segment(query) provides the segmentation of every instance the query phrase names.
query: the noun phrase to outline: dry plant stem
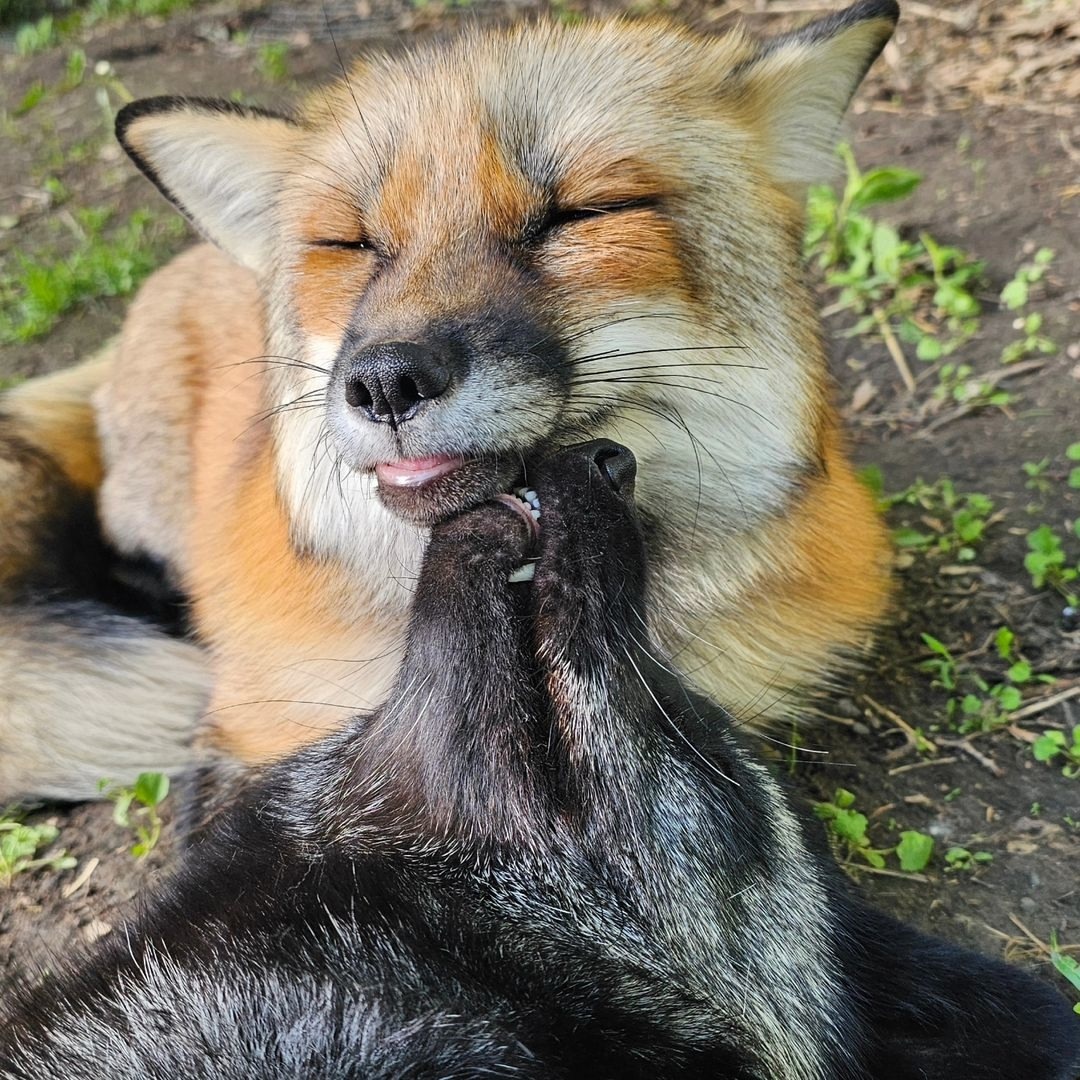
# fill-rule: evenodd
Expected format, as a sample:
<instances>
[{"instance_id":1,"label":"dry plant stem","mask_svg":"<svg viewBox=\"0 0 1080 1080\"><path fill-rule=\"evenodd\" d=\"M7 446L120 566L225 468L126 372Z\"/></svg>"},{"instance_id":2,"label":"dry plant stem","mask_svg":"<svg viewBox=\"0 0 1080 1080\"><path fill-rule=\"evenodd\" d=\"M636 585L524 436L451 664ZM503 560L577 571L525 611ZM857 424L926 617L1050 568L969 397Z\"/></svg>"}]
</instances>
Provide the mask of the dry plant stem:
<instances>
[{"instance_id":1,"label":"dry plant stem","mask_svg":"<svg viewBox=\"0 0 1080 1080\"><path fill-rule=\"evenodd\" d=\"M1021 708L1011 714L1011 720L1015 722L1042 713L1057 705L1080 695L1080 685L1074 685L1069 688L1050 695Z\"/></svg>"},{"instance_id":2,"label":"dry plant stem","mask_svg":"<svg viewBox=\"0 0 1080 1080\"><path fill-rule=\"evenodd\" d=\"M912 763L895 767L888 770L888 775L893 776L898 775L915 770L932 767L955 764L959 758L952 756L947 756L938 759L928 760Z\"/></svg>"},{"instance_id":3,"label":"dry plant stem","mask_svg":"<svg viewBox=\"0 0 1080 1080\"><path fill-rule=\"evenodd\" d=\"M92 857L84 866L76 878L64 887L61 894L64 899L69 899L86 884L100 863L99 857Z\"/></svg>"},{"instance_id":4,"label":"dry plant stem","mask_svg":"<svg viewBox=\"0 0 1080 1080\"><path fill-rule=\"evenodd\" d=\"M948 740L939 738L939 742L943 746L961 751L969 756L993 775L998 778L1005 776L1005 770L1001 767L991 758L980 751L966 739Z\"/></svg>"},{"instance_id":5,"label":"dry plant stem","mask_svg":"<svg viewBox=\"0 0 1080 1080\"><path fill-rule=\"evenodd\" d=\"M875 700L868 695L863 695L862 699L878 714L891 722L906 735L911 745L917 748L921 743L936 752L938 747L933 740L917 732L911 725L895 712Z\"/></svg>"},{"instance_id":6,"label":"dry plant stem","mask_svg":"<svg viewBox=\"0 0 1080 1080\"><path fill-rule=\"evenodd\" d=\"M945 22L964 31L971 31L977 24L979 6L978 2L973 2L958 10L953 11L945 9L939 6L921 3L916 0L907 0L904 7L905 12L914 17L935 20Z\"/></svg>"},{"instance_id":7,"label":"dry plant stem","mask_svg":"<svg viewBox=\"0 0 1080 1080\"><path fill-rule=\"evenodd\" d=\"M901 880L928 883L930 879L922 874L916 872L898 871L847 862L842 865L847 869L859 872L864 872L877 875L897 878Z\"/></svg>"},{"instance_id":8,"label":"dry plant stem","mask_svg":"<svg viewBox=\"0 0 1080 1080\"><path fill-rule=\"evenodd\" d=\"M873 308L873 316L889 353L909 394L914 394L916 387L916 383L909 365L897 339L883 312L878 308Z\"/></svg>"}]
</instances>

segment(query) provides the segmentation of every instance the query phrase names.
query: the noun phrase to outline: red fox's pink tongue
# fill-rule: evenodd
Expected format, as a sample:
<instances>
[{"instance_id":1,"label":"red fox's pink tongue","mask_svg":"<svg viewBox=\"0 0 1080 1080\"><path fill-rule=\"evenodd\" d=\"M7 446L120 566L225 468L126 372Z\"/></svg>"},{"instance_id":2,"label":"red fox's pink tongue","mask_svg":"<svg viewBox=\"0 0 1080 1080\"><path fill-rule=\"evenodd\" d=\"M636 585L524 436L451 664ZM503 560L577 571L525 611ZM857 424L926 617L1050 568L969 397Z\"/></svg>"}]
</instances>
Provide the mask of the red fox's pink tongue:
<instances>
[{"instance_id":1,"label":"red fox's pink tongue","mask_svg":"<svg viewBox=\"0 0 1080 1080\"><path fill-rule=\"evenodd\" d=\"M380 483L394 487L420 487L459 468L463 463L461 458L447 455L434 455L428 457L402 460L395 462L376 465L375 473Z\"/></svg>"}]
</instances>

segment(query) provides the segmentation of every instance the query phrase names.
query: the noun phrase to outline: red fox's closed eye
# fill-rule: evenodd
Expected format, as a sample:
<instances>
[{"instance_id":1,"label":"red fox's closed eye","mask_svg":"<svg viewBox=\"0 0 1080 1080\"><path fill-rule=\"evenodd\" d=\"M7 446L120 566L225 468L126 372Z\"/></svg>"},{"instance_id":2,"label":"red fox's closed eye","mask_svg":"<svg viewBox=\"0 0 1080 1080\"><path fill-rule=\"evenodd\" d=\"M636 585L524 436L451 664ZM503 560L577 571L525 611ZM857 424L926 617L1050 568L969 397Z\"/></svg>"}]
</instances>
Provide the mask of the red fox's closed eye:
<instances>
[{"instance_id":1,"label":"red fox's closed eye","mask_svg":"<svg viewBox=\"0 0 1080 1080\"><path fill-rule=\"evenodd\" d=\"M650 198L632 198L630 199L602 201L574 206L552 207L526 230L525 241L529 243L539 243L556 231L580 222L636 210L652 210L658 206L658 200Z\"/></svg>"},{"instance_id":2,"label":"red fox's closed eye","mask_svg":"<svg viewBox=\"0 0 1080 1080\"><path fill-rule=\"evenodd\" d=\"M371 242L365 237L351 239L341 238L322 238L310 241L311 246L315 247L345 250L374 250Z\"/></svg>"}]
</instances>

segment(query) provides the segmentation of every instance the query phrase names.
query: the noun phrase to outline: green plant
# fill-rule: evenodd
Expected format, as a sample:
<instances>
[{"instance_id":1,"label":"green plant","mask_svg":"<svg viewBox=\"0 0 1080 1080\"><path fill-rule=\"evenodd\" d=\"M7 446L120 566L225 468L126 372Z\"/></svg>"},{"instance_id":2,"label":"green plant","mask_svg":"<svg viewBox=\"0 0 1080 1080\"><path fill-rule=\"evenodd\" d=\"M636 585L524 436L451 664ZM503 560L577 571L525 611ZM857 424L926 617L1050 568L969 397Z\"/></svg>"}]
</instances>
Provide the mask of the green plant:
<instances>
[{"instance_id":1,"label":"green plant","mask_svg":"<svg viewBox=\"0 0 1080 1080\"><path fill-rule=\"evenodd\" d=\"M1060 975L1068 981L1080 995L1080 962L1075 958L1062 952L1057 940L1056 932L1052 931L1050 937L1051 950L1050 955L1051 963ZM1073 1006L1073 1011L1080 1016L1080 999Z\"/></svg>"},{"instance_id":2,"label":"green plant","mask_svg":"<svg viewBox=\"0 0 1080 1080\"><path fill-rule=\"evenodd\" d=\"M847 863L861 862L876 869L884 869L888 855L896 854L902 870L909 872L918 872L925 868L933 854L934 840L929 835L911 830L901 832L899 842L893 848L875 848L868 835L868 818L853 807L857 797L847 789L837 788L832 801L815 803L813 808L816 816L825 823L829 836L840 857Z\"/></svg>"},{"instance_id":3,"label":"green plant","mask_svg":"<svg viewBox=\"0 0 1080 1080\"><path fill-rule=\"evenodd\" d=\"M1021 467L1027 478L1025 482L1025 488L1035 491L1042 495L1048 494L1052 489L1052 482L1047 474L1050 464L1050 458L1046 457L1037 462L1024 462Z\"/></svg>"},{"instance_id":4,"label":"green plant","mask_svg":"<svg viewBox=\"0 0 1080 1080\"><path fill-rule=\"evenodd\" d=\"M1032 682L1054 683L1053 676L1035 673L1030 663L1018 653L1014 633L1007 627L1000 627L993 638L998 657L1008 665L1001 679L992 683L968 665L960 663L939 639L925 632L919 636L932 655L919 663L919 670L932 676L932 684L947 691L946 719L963 734L992 730L1003 725L1022 703L1022 688Z\"/></svg>"},{"instance_id":5,"label":"green plant","mask_svg":"<svg viewBox=\"0 0 1080 1080\"><path fill-rule=\"evenodd\" d=\"M113 820L117 825L134 830L137 840L130 852L137 858L143 858L157 845L162 829L162 821L157 809L167 796L169 789L169 779L165 774L149 772L139 774L132 786L119 786L105 780L99 782L99 789L105 797L114 803Z\"/></svg>"},{"instance_id":6,"label":"green plant","mask_svg":"<svg viewBox=\"0 0 1080 1080\"><path fill-rule=\"evenodd\" d=\"M931 485L920 479L904 490L880 500L879 505L884 509L899 505L914 506L925 512L920 521L929 531L907 527L897 528L892 537L897 546L943 556L951 556L962 562L974 560L976 553L975 546L982 540L994 508L993 502L985 495L977 493L958 493L951 479L942 478Z\"/></svg>"},{"instance_id":7,"label":"green plant","mask_svg":"<svg viewBox=\"0 0 1080 1080\"><path fill-rule=\"evenodd\" d=\"M86 53L80 48L76 48L69 55L65 67L65 76L60 88L64 91L69 91L81 85L85 75L87 63Z\"/></svg>"},{"instance_id":8,"label":"green plant","mask_svg":"<svg viewBox=\"0 0 1080 1080\"><path fill-rule=\"evenodd\" d=\"M170 217L163 219L143 210L134 212L126 223L111 232L104 232L109 211L81 210L73 217L80 234L75 249L65 257L34 257L16 253L14 272L0 274L0 344L28 341L49 331L65 312L95 298L129 294L159 264L185 229L180 219Z\"/></svg>"},{"instance_id":9,"label":"green plant","mask_svg":"<svg viewBox=\"0 0 1080 1080\"><path fill-rule=\"evenodd\" d=\"M1070 462L1080 462L1080 441L1068 445L1066 449L1065 456ZM1076 466L1071 469L1067 479L1067 483L1070 488L1076 489L1080 489L1080 466Z\"/></svg>"},{"instance_id":10,"label":"green plant","mask_svg":"<svg viewBox=\"0 0 1080 1080\"><path fill-rule=\"evenodd\" d=\"M953 846L945 854L946 872L974 871L980 865L993 861L993 854L987 851L977 851L973 852L963 847Z\"/></svg>"},{"instance_id":11,"label":"green plant","mask_svg":"<svg viewBox=\"0 0 1080 1080\"><path fill-rule=\"evenodd\" d=\"M78 860L61 850L38 857L38 852L51 846L59 835L59 830L53 824L28 825L10 814L5 814L0 820L0 885L9 886L16 875L41 867L48 867L55 871L73 868Z\"/></svg>"},{"instance_id":12,"label":"green plant","mask_svg":"<svg viewBox=\"0 0 1080 1080\"><path fill-rule=\"evenodd\" d=\"M875 243L875 223L862 216L862 211L878 203L901 199L910 194L921 182L920 174L901 168L883 168L861 173L849 145L843 143L837 148L846 168L845 188L839 197L830 186L814 185L809 192L805 244L807 254L816 258L823 269L844 265L857 268L865 276L874 261L874 251L891 248L884 261L896 250L891 240L895 233L889 225L881 226Z\"/></svg>"},{"instance_id":13,"label":"green plant","mask_svg":"<svg viewBox=\"0 0 1080 1080\"><path fill-rule=\"evenodd\" d=\"M47 95L47 89L42 81L35 80L12 111L15 116L24 116L37 106Z\"/></svg>"},{"instance_id":14,"label":"green plant","mask_svg":"<svg viewBox=\"0 0 1080 1080\"><path fill-rule=\"evenodd\" d=\"M1028 302L1031 286L1042 280L1048 267L1055 257L1055 251L1046 247L1038 249L1030 263L1021 264L1014 276L1003 288L1000 294L1000 303L1010 310L1016 310L1025 306Z\"/></svg>"},{"instance_id":15,"label":"green plant","mask_svg":"<svg viewBox=\"0 0 1080 1080\"><path fill-rule=\"evenodd\" d=\"M875 868L884 868L888 850L877 849L873 847L867 834L868 820L865 815L854 809L855 795L846 789L838 788L832 801L815 803L813 808L816 816L824 822L832 840L847 861L858 859Z\"/></svg>"},{"instance_id":16,"label":"green plant","mask_svg":"<svg viewBox=\"0 0 1080 1080\"><path fill-rule=\"evenodd\" d=\"M268 42L259 47L257 58L257 65L260 72L264 77L272 81L284 81L289 76L288 61L289 45L284 42Z\"/></svg>"},{"instance_id":17,"label":"green plant","mask_svg":"<svg viewBox=\"0 0 1080 1080\"><path fill-rule=\"evenodd\" d=\"M1029 550L1024 560L1024 565L1030 576L1034 587L1038 589L1048 586L1057 590L1071 606L1076 606L1080 601L1077 590L1073 585L1080 577L1080 562L1072 564L1061 538L1051 526L1044 524L1032 530L1026 535L1026 543ZM1080 517L1073 524L1073 531L1080 538Z\"/></svg>"},{"instance_id":18,"label":"green plant","mask_svg":"<svg viewBox=\"0 0 1080 1080\"><path fill-rule=\"evenodd\" d=\"M1037 354L1055 354L1059 348L1053 340L1040 334L1043 322L1043 316L1035 311L1015 320L1013 326L1021 335L1018 339L1006 345L1001 354L1001 363L1011 364L1026 357Z\"/></svg>"},{"instance_id":19,"label":"green plant","mask_svg":"<svg viewBox=\"0 0 1080 1080\"><path fill-rule=\"evenodd\" d=\"M982 380L975 376L973 368L968 364L948 362L942 365L938 373L938 382L933 394L933 399L940 402L951 401L977 408L995 407L1003 409L1012 402L1013 396L1008 391L996 388L990 380Z\"/></svg>"},{"instance_id":20,"label":"green plant","mask_svg":"<svg viewBox=\"0 0 1080 1080\"><path fill-rule=\"evenodd\" d=\"M162 16L185 10L193 6L196 0L91 0L87 10L87 16L91 22L107 19L135 16L139 17Z\"/></svg>"},{"instance_id":21,"label":"green plant","mask_svg":"<svg viewBox=\"0 0 1080 1080\"><path fill-rule=\"evenodd\" d=\"M880 168L861 173L848 146L838 148L846 170L845 188L839 196L829 187L813 186L808 195L805 251L826 273L826 283L841 290L837 305L862 315L850 333L879 333L915 345L918 358L933 362L951 353L975 332L981 308L974 291L981 278L982 264L959 249L942 244L924 232L916 241L904 240L892 225L874 220L862 212L879 203L906 197L920 184L920 175L902 168Z\"/></svg>"},{"instance_id":22,"label":"green plant","mask_svg":"<svg viewBox=\"0 0 1080 1080\"><path fill-rule=\"evenodd\" d=\"M46 49L54 45L58 41L57 29L52 15L44 15L35 22L22 24L17 30L15 36L15 42L16 52L21 56L27 56Z\"/></svg>"},{"instance_id":23,"label":"green plant","mask_svg":"<svg viewBox=\"0 0 1080 1080\"><path fill-rule=\"evenodd\" d=\"M1080 724L1072 729L1071 742L1064 732L1054 729L1045 730L1032 745L1033 756L1040 762L1056 762L1060 757L1064 762L1061 772L1067 777L1072 778L1080 775Z\"/></svg>"}]
</instances>

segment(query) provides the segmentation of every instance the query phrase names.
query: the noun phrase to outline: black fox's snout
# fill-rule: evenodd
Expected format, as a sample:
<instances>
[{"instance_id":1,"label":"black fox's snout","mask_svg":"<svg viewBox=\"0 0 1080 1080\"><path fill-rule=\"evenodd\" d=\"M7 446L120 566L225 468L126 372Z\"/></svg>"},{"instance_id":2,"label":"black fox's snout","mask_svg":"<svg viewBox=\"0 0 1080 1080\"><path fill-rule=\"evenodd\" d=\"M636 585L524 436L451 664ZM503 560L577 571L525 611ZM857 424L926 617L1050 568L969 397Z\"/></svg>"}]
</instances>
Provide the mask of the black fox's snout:
<instances>
[{"instance_id":1,"label":"black fox's snout","mask_svg":"<svg viewBox=\"0 0 1080 1080\"><path fill-rule=\"evenodd\" d=\"M414 418L426 403L445 394L452 385L455 367L453 351L450 347L437 349L412 341L391 341L370 346L360 351L349 365L344 381L343 390L346 403L373 422L390 424L394 428Z\"/></svg>"},{"instance_id":2,"label":"black fox's snout","mask_svg":"<svg viewBox=\"0 0 1080 1080\"><path fill-rule=\"evenodd\" d=\"M581 451L591 455L593 463L616 491L628 499L632 498L636 471L636 458L628 448L610 440L595 440L580 447Z\"/></svg>"}]
</instances>

